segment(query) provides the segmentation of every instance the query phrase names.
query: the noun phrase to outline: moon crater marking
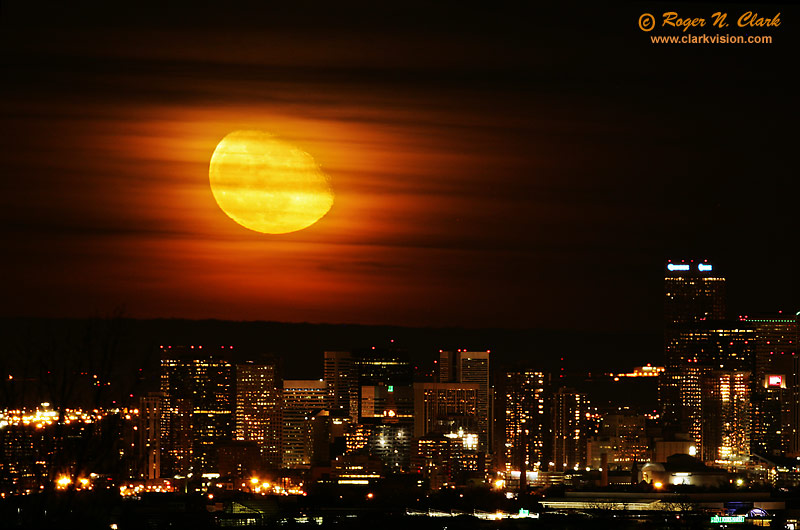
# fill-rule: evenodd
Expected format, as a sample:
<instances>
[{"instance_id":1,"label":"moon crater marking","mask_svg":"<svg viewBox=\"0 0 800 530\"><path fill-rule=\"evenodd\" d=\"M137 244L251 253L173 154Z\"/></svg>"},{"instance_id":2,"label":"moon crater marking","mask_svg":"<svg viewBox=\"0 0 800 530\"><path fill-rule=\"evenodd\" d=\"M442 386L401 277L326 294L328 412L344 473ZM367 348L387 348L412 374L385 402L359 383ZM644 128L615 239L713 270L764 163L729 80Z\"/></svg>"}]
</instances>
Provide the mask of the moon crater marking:
<instances>
[{"instance_id":1,"label":"moon crater marking","mask_svg":"<svg viewBox=\"0 0 800 530\"><path fill-rule=\"evenodd\" d=\"M333 203L333 195L328 176L323 172L310 154L263 131L241 130L226 135L218 144L211 158L209 169L209 179L213 195L220 208L232 219L248 229L267 234L282 234L301 230L314 224L329 211Z\"/></svg>"}]
</instances>

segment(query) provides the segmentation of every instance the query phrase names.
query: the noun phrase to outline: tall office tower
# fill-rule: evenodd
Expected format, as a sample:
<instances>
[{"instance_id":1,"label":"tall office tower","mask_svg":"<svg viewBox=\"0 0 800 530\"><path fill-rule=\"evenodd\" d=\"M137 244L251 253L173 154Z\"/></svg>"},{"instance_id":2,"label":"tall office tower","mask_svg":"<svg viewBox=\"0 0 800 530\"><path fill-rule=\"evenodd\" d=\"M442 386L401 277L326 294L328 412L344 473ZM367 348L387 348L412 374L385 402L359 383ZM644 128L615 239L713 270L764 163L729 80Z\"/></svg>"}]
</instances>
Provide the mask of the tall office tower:
<instances>
[{"instance_id":1,"label":"tall office tower","mask_svg":"<svg viewBox=\"0 0 800 530\"><path fill-rule=\"evenodd\" d=\"M162 462L162 475L185 475L192 471L195 475L216 470L215 444L232 440L234 428L234 414L235 402L233 365L228 361L204 354L202 347L161 347L161 391L163 395L161 432Z\"/></svg>"},{"instance_id":2,"label":"tall office tower","mask_svg":"<svg viewBox=\"0 0 800 530\"><path fill-rule=\"evenodd\" d=\"M545 446L550 444L545 441L550 435L549 421L549 411L546 405L546 395L549 385L549 376L543 372L528 370L506 372L503 379L504 387L504 427L505 439L503 454L507 471L523 469L530 470L545 460Z\"/></svg>"},{"instance_id":3,"label":"tall office tower","mask_svg":"<svg viewBox=\"0 0 800 530\"><path fill-rule=\"evenodd\" d=\"M553 448L555 471L563 471L567 469L576 469L584 466L586 462L587 434L587 415L589 408L589 403L586 395L569 388L562 387L553 395Z\"/></svg>"},{"instance_id":4,"label":"tall office tower","mask_svg":"<svg viewBox=\"0 0 800 530\"><path fill-rule=\"evenodd\" d=\"M666 266L665 281L664 316L665 371L660 379L659 394L662 422L668 429L689 433L696 442L700 443L702 421L701 402L701 379L707 370L720 368L717 357L732 357L726 353L718 351L724 337L714 331L726 316L726 280L717 274L713 266L706 261L675 262L669 261Z\"/></svg>"},{"instance_id":5,"label":"tall office tower","mask_svg":"<svg viewBox=\"0 0 800 530\"><path fill-rule=\"evenodd\" d=\"M365 387L374 387L378 386L391 387L398 389L404 387L410 387L413 380L413 367L403 354L395 351L369 350L356 353L353 359L353 372L357 383L350 386L350 415L354 422L358 422L363 415L361 408L365 401L362 397Z\"/></svg>"},{"instance_id":6,"label":"tall office tower","mask_svg":"<svg viewBox=\"0 0 800 530\"><path fill-rule=\"evenodd\" d=\"M281 436L282 432L281 415L281 385L279 381L277 361L260 364L250 362L236 365L236 429L235 434L236 440L257 443L264 463L269 467L278 467L282 466L281 449Z\"/></svg>"},{"instance_id":7,"label":"tall office tower","mask_svg":"<svg viewBox=\"0 0 800 530\"><path fill-rule=\"evenodd\" d=\"M138 460L141 465L140 476L146 480L160 479L161 473L161 426L163 394L152 392L139 399L138 450Z\"/></svg>"},{"instance_id":8,"label":"tall office tower","mask_svg":"<svg viewBox=\"0 0 800 530\"><path fill-rule=\"evenodd\" d=\"M708 418L703 409L704 380L712 371L721 370L746 373L751 380L754 362L755 332L752 326L740 321L702 321L682 327L674 333L672 343L672 357L669 362L670 370L668 375L672 377L678 392L677 401L674 405L678 421L673 425L679 425L681 431L689 434L702 455L706 454L702 449L705 444L703 439L704 425Z\"/></svg>"},{"instance_id":9,"label":"tall office tower","mask_svg":"<svg viewBox=\"0 0 800 530\"><path fill-rule=\"evenodd\" d=\"M328 399L327 384L322 380L283 380L283 405L282 456L283 467L290 468L301 468L310 466L313 458L313 417L316 410L325 409Z\"/></svg>"},{"instance_id":10,"label":"tall office tower","mask_svg":"<svg viewBox=\"0 0 800 530\"><path fill-rule=\"evenodd\" d=\"M414 397L412 387L379 384L361 386L361 394L359 423L367 430L367 447L370 454L377 457L392 471L407 469L410 461L411 441L414 422Z\"/></svg>"},{"instance_id":11,"label":"tall office tower","mask_svg":"<svg viewBox=\"0 0 800 530\"><path fill-rule=\"evenodd\" d=\"M479 450L487 453L492 451L493 399L493 389L491 385L490 358L490 351L475 352L463 350L454 351L440 351L439 382L473 383L479 385L478 402L478 418Z\"/></svg>"},{"instance_id":12,"label":"tall office tower","mask_svg":"<svg viewBox=\"0 0 800 530\"><path fill-rule=\"evenodd\" d=\"M793 398L795 391L794 383L794 360L797 355L797 344L798 324L796 318L779 314L754 317L742 317L743 323L755 330L754 375L752 393L752 452L764 456L785 454L789 452L792 444L791 439L797 426L792 420L796 402Z\"/></svg>"},{"instance_id":13,"label":"tall office tower","mask_svg":"<svg viewBox=\"0 0 800 530\"><path fill-rule=\"evenodd\" d=\"M478 433L478 395L480 388L479 384L469 383L436 383L425 382L414 384L414 437L418 438L431 433L437 433L446 434L461 429L468 432Z\"/></svg>"},{"instance_id":14,"label":"tall office tower","mask_svg":"<svg viewBox=\"0 0 800 530\"><path fill-rule=\"evenodd\" d=\"M324 354L324 378L329 394L329 409L333 411L346 411L349 415L351 398L356 394L357 379L357 375L354 371L354 360L352 354L346 351L326 351Z\"/></svg>"},{"instance_id":15,"label":"tall office tower","mask_svg":"<svg viewBox=\"0 0 800 530\"><path fill-rule=\"evenodd\" d=\"M750 448L750 398L751 374L747 372L715 370L710 372L703 381L702 410L703 414L701 455L705 461L719 461L744 463L749 460Z\"/></svg>"},{"instance_id":16,"label":"tall office tower","mask_svg":"<svg viewBox=\"0 0 800 530\"><path fill-rule=\"evenodd\" d=\"M676 262L669 261L666 267L664 315L666 325L688 323L706 320L722 320L726 318L726 286L725 279L716 273L713 266L706 261Z\"/></svg>"}]
</instances>

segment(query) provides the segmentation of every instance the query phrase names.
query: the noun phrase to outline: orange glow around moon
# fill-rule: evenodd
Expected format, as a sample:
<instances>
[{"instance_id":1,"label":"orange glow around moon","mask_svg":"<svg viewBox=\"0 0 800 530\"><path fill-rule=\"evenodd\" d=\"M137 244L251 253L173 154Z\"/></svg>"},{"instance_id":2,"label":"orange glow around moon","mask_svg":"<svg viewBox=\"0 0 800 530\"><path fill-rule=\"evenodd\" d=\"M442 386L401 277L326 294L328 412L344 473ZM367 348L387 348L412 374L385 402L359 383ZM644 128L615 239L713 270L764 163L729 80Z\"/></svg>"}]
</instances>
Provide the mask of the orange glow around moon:
<instances>
[{"instance_id":1,"label":"orange glow around moon","mask_svg":"<svg viewBox=\"0 0 800 530\"><path fill-rule=\"evenodd\" d=\"M323 173L311 155L296 147L262 131L235 131L224 137L217 146L210 161L209 174L210 185L216 202L229 217L241 225L253 231L270 234L282 234L297 231L313 225L329 211L333 203L333 194L327 175Z\"/></svg>"}]
</instances>

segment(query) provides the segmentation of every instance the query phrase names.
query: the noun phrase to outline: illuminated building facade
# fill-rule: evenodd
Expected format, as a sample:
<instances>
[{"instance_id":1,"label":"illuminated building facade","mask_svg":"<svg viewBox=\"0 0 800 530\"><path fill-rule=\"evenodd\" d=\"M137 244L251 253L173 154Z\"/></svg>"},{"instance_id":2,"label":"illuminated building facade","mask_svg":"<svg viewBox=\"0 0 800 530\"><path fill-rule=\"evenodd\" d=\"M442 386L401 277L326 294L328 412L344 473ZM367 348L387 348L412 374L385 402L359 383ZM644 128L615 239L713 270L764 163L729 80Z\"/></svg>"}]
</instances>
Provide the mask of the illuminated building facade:
<instances>
[{"instance_id":1,"label":"illuminated building facade","mask_svg":"<svg viewBox=\"0 0 800 530\"><path fill-rule=\"evenodd\" d=\"M39 486L46 483L53 460L55 449L53 427L20 422L15 424L0 425L0 491L17 492L21 493L39 490Z\"/></svg>"},{"instance_id":2,"label":"illuminated building facade","mask_svg":"<svg viewBox=\"0 0 800 530\"><path fill-rule=\"evenodd\" d=\"M364 385L360 387L360 412L359 423L367 429L367 449L370 454L379 458L392 471L407 470L409 463L414 423L414 397L412 387L406 385L402 386L379 384L377 385Z\"/></svg>"},{"instance_id":3,"label":"illuminated building facade","mask_svg":"<svg viewBox=\"0 0 800 530\"><path fill-rule=\"evenodd\" d=\"M781 314L757 317L742 317L743 322L755 330L755 342L754 355L755 359L752 400L752 452L764 456L778 455L793 452L792 447L796 445L797 422L792 420L796 416L797 402L795 396L797 389L795 384L796 370L798 323L796 317L788 318Z\"/></svg>"},{"instance_id":4,"label":"illuminated building facade","mask_svg":"<svg viewBox=\"0 0 800 530\"><path fill-rule=\"evenodd\" d=\"M473 439L461 433L432 433L422 437L414 439L411 460L411 471L420 474L429 481L429 489L434 491L444 488L453 487L463 482L468 475L479 471L481 467L477 450L477 439Z\"/></svg>"},{"instance_id":5,"label":"illuminated building facade","mask_svg":"<svg viewBox=\"0 0 800 530\"><path fill-rule=\"evenodd\" d=\"M602 454L606 452L606 459L609 466L625 469L630 469L634 462L645 462L648 458L648 442L645 416L636 414L607 414L601 419L598 436L587 444L587 464L594 469L600 469L602 460Z\"/></svg>"},{"instance_id":6,"label":"illuminated building facade","mask_svg":"<svg viewBox=\"0 0 800 530\"><path fill-rule=\"evenodd\" d=\"M232 440L234 430L235 386L234 366L229 362L214 356L204 355L202 347L161 347L161 392L163 396L161 429L162 467L162 476L183 475L190 473L212 472L216 470L215 444Z\"/></svg>"},{"instance_id":7,"label":"illuminated building facade","mask_svg":"<svg viewBox=\"0 0 800 530\"><path fill-rule=\"evenodd\" d=\"M360 445L363 450L373 457L380 459L388 469L395 471L406 470L409 465L411 442L413 426L413 393L411 385L413 377L413 370L410 362L402 352L395 350L370 349L358 352L353 356L352 373L355 377L346 385L341 383L341 388L349 386L350 417L357 426L351 427L347 445L353 446Z\"/></svg>"},{"instance_id":8,"label":"illuminated building facade","mask_svg":"<svg viewBox=\"0 0 800 530\"><path fill-rule=\"evenodd\" d=\"M373 349L359 352L353 357L353 364L352 368L356 383L350 385L349 395L350 405L350 414L353 421L359 421L363 417L374 417L373 410L362 411L362 405L370 406L369 390L367 390L367 398L363 393L363 387L378 387L382 386L387 390L391 388L399 392L401 388L410 388L413 380L413 370L410 362L398 352Z\"/></svg>"},{"instance_id":9,"label":"illuminated building facade","mask_svg":"<svg viewBox=\"0 0 800 530\"><path fill-rule=\"evenodd\" d=\"M478 432L478 395L480 391L480 385L473 383L438 383L424 382L414 384L414 437L421 437L429 433L436 432L440 433L451 432L460 428L468 432Z\"/></svg>"},{"instance_id":10,"label":"illuminated building facade","mask_svg":"<svg viewBox=\"0 0 800 530\"><path fill-rule=\"evenodd\" d=\"M394 472L407 471L410 463L412 436L412 426L407 422L402 423L380 422L371 425L367 442L368 453L380 459L387 470Z\"/></svg>"},{"instance_id":11,"label":"illuminated building facade","mask_svg":"<svg viewBox=\"0 0 800 530\"><path fill-rule=\"evenodd\" d=\"M491 451L492 445L492 419L493 389L491 385L490 358L490 351L474 351L459 350L455 351L440 351L439 366L439 382L444 383L478 384L477 403L477 428L479 435L479 449L487 453Z\"/></svg>"},{"instance_id":12,"label":"illuminated building facade","mask_svg":"<svg viewBox=\"0 0 800 530\"><path fill-rule=\"evenodd\" d=\"M553 461L556 471L563 471L569 469L577 469L585 466L588 434L588 427L589 403L587 395L568 388L561 388L553 395Z\"/></svg>"},{"instance_id":13,"label":"illuminated building facade","mask_svg":"<svg viewBox=\"0 0 800 530\"><path fill-rule=\"evenodd\" d=\"M371 432L371 428L370 427L360 423L350 423L345 430L346 454L351 454L358 453L365 449L367 446Z\"/></svg>"},{"instance_id":14,"label":"illuminated building facade","mask_svg":"<svg viewBox=\"0 0 800 530\"><path fill-rule=\"evenodd\" d=\"M756 340L755 329L747 323L739 321L705 321L683 326L674 331L670 350L672 357L667 361L671 368L665 375L674 377L673 382L678 390L677 413L681 432L688 433L699 449L701 456L711 455L718 442L714 441L705 442L704 436L709 418L714 419L703 409L709 402L704 401L704 392L716 384L712 372L718 371L741 372L747 378L748 384L752 384L752 373Z\"/></svg>"},{"instance_id":15,"label":"illuminated building facade","mask_svg":"<svg viewBox=\"0 0 800 530\"><path fill-rule=\"evenodd\" d=\"M357 395L357 375L354 370L355 365L351 351L325 351L324 356L323 377L327 387L329 396L328 408L333 411L346 411L349 415L351 406L351 399Z\"/></svg>"},{"instance_id":16,"label":"illuminated building facade","mask_svg":"<svg viewBox=\"0 0 800 530\"><path fill-rule=\"evenodd\" d=\"M236 410L235 415L236 423L235 440L256 443L260 450L263 461L268 467L280 467L282 463L281 454L281 437L282 433L281 414L281 383L279 382L277 362L261 363L248 362L236 365Z\"/></svg>"},{"instance_id":17,"label":"illuminated building facade","mask_svg":"<svg viewBox=\"0 0 800 530\"><path fill-rule=\"evenodd\" d=\"M687 431L692 427L691 411L695 405L693 401L696 396L694 391L696 374L685 375L691 363L695 363L695 354L691 345L686 342L686 333L690 333L694 325L701 322L725 320L727 308L726 281L716 271L714 266L705 261L675 262L671 261L666 264L664 284L664 317L665 327L664 334L666 367L659 386L659 396L662 408L661 415L663 423L667 426Z\"/></svg>"},{"instance_id":18,"label":"illuminated building facade","mask_svg":"<svg viewBox=\"0 0 800 530\"><path fill-rule=\"evenodd\" d=\"M702 383L702 409L703 413L701 454L704 461L741 462L748 462L750 453L751 417L750 397L751 383L751 376L750 372L715 370L708 373Z\"/></svg>"},{"instance_id":19,"label":"illuminated building facade","mask_svg":"<svg viewBox=\"0 0 800 530\"><path fill-rule=\"evenodd\" d=\"M664 316L665 322L669 324L681 324L709 320L725 320L727 313L726 279L715 272L715 267L706 261L674 262L670 261L666 266Z\"/></svg>"},{"instance_id":20,"label":"illuminated building facade","mask_svg":"<svg viewBox=\"0 0 800 530\"><path fill-rule=\"evenodd\" d=\"M138 456L141 467L140 476L146 480L152 480L159 479L161 475L161 424L163 395L159 393L148 393L146 397L141 397L139 403L138 430Z\"/></svg>"},{"instance_id":21,"label":"illuminated building facade","mask_svg":"<svg viewBox=\"0 0 800 530\"><path fill-rule=\"evenodd\" d=\"M744 319L726 321L726 298L725 281L708 262L669 262L665 279L665 345L666 367L659 390L662 403L662 417L666 426L688 433L698 450L698 455L708 461L738 459L750 453L750 448L742 445L745 438L750 444L753 421L751 402L752 390L756 387L758 331L752 323ZM730 431L735 424L737 433Z\"/></svg>"},{"instance_id":22,"label":"illuminated building facade","mask_svg":"<svg viewBox=\"0 0 800 530\"><path fill-rule=\"evenodd\" d=\"M316 410L325 409L328 399L327 384L322 380L283 380L283 419L282 442L282 466L288 468L302 468L310 466L313 458L313 417Z\"/></svg>"},{"instance_id":23,"label":"illuminated building facade","mask_svg":"<svg viewBox=\"0 0 800 530\"><path fill-rule=\"evenodd\" d=\"M385 419L389 421L413 424L414 402L413 390L411 386L381 385L365 385L360 387L360 421L368 419Z\"/></svg>"},{"instance_id":24,"label":"illuminated building facade","mask_svg":"<svg viewBox=\"0 0 800 530\"><path fill-rule=\"evenodd\" d=\"M503 449L506 470L533 470L536 465L545 462L544 466L546 470L545 447L549 446L550 424L550 410L546 405L549 388L549 375L541 371L523 370L519 371L506 372L503 379L504 391L504 429L505 439Z\"/></svg>"}]
</instances>

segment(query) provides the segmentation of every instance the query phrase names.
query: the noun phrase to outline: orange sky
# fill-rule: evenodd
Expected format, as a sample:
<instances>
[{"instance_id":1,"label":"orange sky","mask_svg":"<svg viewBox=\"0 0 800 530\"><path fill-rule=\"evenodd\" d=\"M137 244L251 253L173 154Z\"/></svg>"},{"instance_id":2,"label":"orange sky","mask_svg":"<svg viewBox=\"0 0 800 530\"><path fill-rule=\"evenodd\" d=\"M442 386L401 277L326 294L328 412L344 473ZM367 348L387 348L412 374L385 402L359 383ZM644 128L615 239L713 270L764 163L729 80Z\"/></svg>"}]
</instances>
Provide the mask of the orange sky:
<instances>
[{"instance_id":1,"label":"orange sky","mask_svg":"<svg viewBox=\"0 0 800 530\"><path fill-rule=\"evenodd\" d=\"M0 220L7 231L4 270L8 299L3 315L88 316L123 308L128 316L436 325L631 329L660 326L660 272L665 258L715 258L746 283L752 278L741 252L741 238L754 242L748 251L790 276L791 263L780 250L787 226L794 225L789 197L796 196L790 112L796 102L784 62L786 48L688 51L652 48L634 26L621 25L630 11L588 13L575 21L556 10L533 18L502 10L426 8L423 16L410 5L376 8L329 6L309 11L251 6L241 10L165 7L155 19L140 9L125 8L111 21L100 12L60 6L41 12L20 2L5 8L0 35L7 81L0 107L4 178L0 192ZM254 233L234 223L217 207L208 185L208 163L217 143L230 131L243 129L266 130L310 153L330 177L336 198L331 211L318 223L300 232L275 236ZM781 274L760 274L768 283L742 296L775 293L765 310L791 302L798 289L780 283ZM763 106L767 100L783 110L762 119L757 113L717 112L711 120L707 109L739 109L745 100Z\"/></svg>"}]
</instances>

